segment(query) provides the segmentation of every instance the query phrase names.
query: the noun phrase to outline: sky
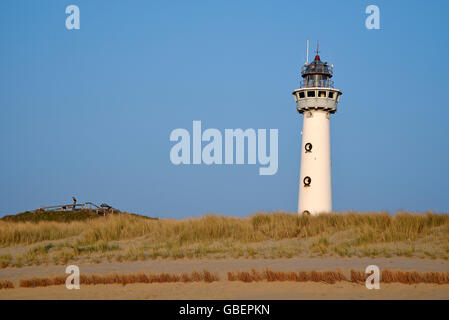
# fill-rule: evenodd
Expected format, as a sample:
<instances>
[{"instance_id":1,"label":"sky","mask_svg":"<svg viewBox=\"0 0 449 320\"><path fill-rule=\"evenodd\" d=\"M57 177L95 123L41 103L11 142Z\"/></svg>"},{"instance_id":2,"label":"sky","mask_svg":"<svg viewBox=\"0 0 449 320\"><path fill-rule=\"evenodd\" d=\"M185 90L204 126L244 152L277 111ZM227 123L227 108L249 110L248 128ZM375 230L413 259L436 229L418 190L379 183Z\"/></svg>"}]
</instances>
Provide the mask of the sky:
<instances>
[{"instance_id":1,"label":"sky","mask_svg":"<svg viewBox=\"0 0 449 320\"><path fill-rule=\"evenodd\" d=\"M292 91L299 87L300 69L306 58L306 39L310 40L311 56L319 39L321 59L333 64L335 87L343 92L337 111L331 118L332 184L334 211L378 211L449 212L449 125L448 75L449 37L449 1L380 1L374 0L318 1L199 1L1 0L0 9L0 216L51 205L70 203L73 195L81 202L106 203L121 210L165 218L184 218L212 213L244 217L255 212L281 210L297 212L302 116L297 113ZM259 176L259 165L173 165L170 160L170 132L179 127L192 132L193 120L200 120L204 129L215 128L223 132L228 128L279 129L279 166L276 175ZM367 30L365 7L372 4L380 8L380 30ZM80 30L67 30L65 8L73 4L80 8Z\"/></svg>"}]
</instances>

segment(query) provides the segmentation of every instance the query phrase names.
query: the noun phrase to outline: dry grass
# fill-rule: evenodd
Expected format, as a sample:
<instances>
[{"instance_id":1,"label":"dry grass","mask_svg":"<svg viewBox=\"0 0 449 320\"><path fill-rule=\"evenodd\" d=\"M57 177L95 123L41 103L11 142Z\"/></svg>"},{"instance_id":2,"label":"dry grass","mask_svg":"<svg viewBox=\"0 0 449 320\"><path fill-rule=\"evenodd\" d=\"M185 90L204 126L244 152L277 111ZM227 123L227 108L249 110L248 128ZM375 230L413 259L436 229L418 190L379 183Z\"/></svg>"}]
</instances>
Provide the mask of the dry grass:
<instances>
[{"instance_id":1,"label":"dry grass","mask_svg":"<svg viewBox=\"0 0 449 320\"><path fill-rule=\"evenodd\" d=\"M65 239L65 247L55 247L46 252L39 249L29 252L27 256L22 256L18 264L18 257L0 256L0 267L18 266L22 264L63 263L70 261L77 261L83 257L89 257L91 262L107 260L128 261L163 258L171 258L175 259L209 257L284 258L307 255L318 256L383 256L387 257L399 256L449 259L449 214L415 214L400 212L393 216L386 213L361 213L325 214L318 216L303 216L281 212L270 213L261 213L243 218L226 217L207 215L203 217L179 220L153 220L131 215L117 215L95 220L68 222L41 222L37 223L0 221L0 246L29 245L45 241L54 241ZM133 242L131 247L121 243ZM117 251L113 255L106 252Z\"/></svg>"},{"instance_id":2,"label":"dry grass","mask_svg":"<svg viewBox=\"0 0 449 320\"><path fill-rule=\"evenodd\" d=\"M12 255L10 254L3 254L5 255L0 255L0 268L4 268L8 267L11 263L13 259Z\"/></svg>"},{"instance_id":3,"label":"dry grass","mask_svg":"<svg viewBox=\"0 0 449 320\"><path fill-rule=\"evenodd\" d=\"M368 275L361 271L350 270L351 276L349 281L341 270L333 271L308 271L292 272L276 271L265 269L261 272L253 269L249 272L247 271L227 272L227 279L230 281L254 282L263 281L285 281L306 282L310 281L315 282L322 282L330 284L334 284L341 281L347 281L364 284ZM381 282L386 283L419 284L419 283L434 284L449 284L449 272L426 272L393 270L383 270L381 273Z\"/></svg>"},{"instance_id":4,"label":"dry grass","mask_svg":"<svg viewBox=\"0 0 449 320\"><path fill-rule=\"evenodd\" d=\"M446 284L449 284L449 272L429 272L407 271L396 270L394 271L386 269L381 271L381 282L388 283L418 284L421 283ZM366 279L368 275L361 271L357 271L351 270L351 281L358 283L365 283Z\"/></svg>"},{"instance_id":5,"label":"dry grass","mask_svg":"<svg viewBox=\"0 0 449 320\"><path fill-rule=\"evenodd\" d=\"M392 283L396 282L409 284L426 283L449 284L449 272L418 272L414 271L410 272L406 271L397 271L384 270L382 273L382 281L386 283Z\"/></svg>"},{"instance_id":6,"label":"dry grass","mask_svg":"<svg viewBox=\"0 0 449 320\"><path fill-rule=\"evenodd\" d=\"M30 244L48 240L54 240L66 238L80 234L86 226L86 223L80 222L63 223L57 222L43 222L39 223L23 222L8 222L0 221L0 246L6 247L7 246L19 244Z\"/></svg>"},{"instance_id":7,"label":"dry grass","mask_svg":"<svg viewBox=\"0 0 449 320\"><path fill-rule=\"evenodd\" d=\"M14 286L12 282L8 280L0 280L0 289L10 289L14 288Z\"/></svg>"},{"instance_id":8,"label":"dry grass","mask_svg":"<svg viewBox=\"0 0 449 320\"><path fill-rule=\"evenodd\" d=\"M369 276L362 271L356 271L352 269L350 270L351 276L351 281L354 282L358 283L363 282L363 283L365 282L367 277Z\"/></svg>"},{"instance_id":9,"label":"dry grass","mask_svg":"<svg viewBox=\"0 0 449 320\"><path fill-rule=\"evenodd\" d=\"M297 272L293 272L273 271L269 269L265 269L261 272L260 272L252 268L251 272L242 271L232 272L228 272L228 281L235 281L250 282L269 281L269 282L276 281L288 281L305 282L309 281L318 282L322 282L332 284L336 283L338 281L348 281L344 275L341 270L333 271L312 271L308 272L304 271Z\"/></svg>"},{"instance_id":10,"label":"dry grass","mask_svg":"<svg viewBox=\"0 0 449 320\"><path fill-rule=\"evenodd\" d=\"M268 269L260 271L253 269L250 271L243 271L227 272L227 281L239 281L247 283L264 281L271 282L283 281L304 282L317 282L321 283L334 284L338 282L352 282L360 284L364 284L368 275L361 271L350 270L351 276L348 280L341 270L333 271L303 271L295 272L275 271ZM172 283L181 282L185 283L200 282L204 282L211 283L220 280L217 274L204 270L200 272L194 271L190 273L172 274L167 273L151 274L138 273L134 274L115 274L98 275L94 274L90 275L80 275L80 285L93 285L120 284L125 285L139 283ZM382 283L421 284L449 284L449 272L426 272L393 270L382 270L380 279ZM40 278L24 279L20 280L19 286L25 288L44 287L58 285L65 285L67 276L58 276L49 278ZM0 289L14 288L13 282L6 280L0 280Z\"/></svg>"},{"instance_id":11,"label":"dry grass","mask_svg":"<svg viewBox=\"0 0 449 320\"><path fill-rule=\"evenodd\" d=\"M194 271L190 273L174 274L165 273L155 274L143 274L145 273L129 274L85 275L80 275L80 285L116 284L120 284L124 285L138 283L160 283L189 282L198 282L203 281L209 283L219 280L218 275L205 270L201 271L203 272ZM20 280L20 287L30 288L35 287L43 287L55 285L61 285L65 284L66 278L68 276L56 276L58 277L46 278L36 278Z\"/></svg>"},{"instance_id":12,"label":"dry grass","mask_svg":"<svg viewBox=\"0 0 449 320\"><path fill-rule=\"evenodd\" d=\"M68 223L48 222L35 223L11 222L0 221L0 245L5 246L16 244L29 244L46 240L60 239L82 234L82 240L87 244L93 244L100 240L107 241L130 239L145 236L149 236L162 242L175 239L180 243L208 241L230 239L247 242L293 238L305 238L331 232L335 232L358 228L360 235L358 242L362 243L412 240L423 234L430 232L434 228L445 225L449 227L449 214L421 214L399 213L394 216L384 213L361 214L357 213L333 214L325 214L317 216L303 216L279 212L271 214L260 213L247 218L222 217L213 215L207 215L203 217L180 220L150 220L135 216L113 216L86 222L72 222Z\"/></svg>"}]
</instances>

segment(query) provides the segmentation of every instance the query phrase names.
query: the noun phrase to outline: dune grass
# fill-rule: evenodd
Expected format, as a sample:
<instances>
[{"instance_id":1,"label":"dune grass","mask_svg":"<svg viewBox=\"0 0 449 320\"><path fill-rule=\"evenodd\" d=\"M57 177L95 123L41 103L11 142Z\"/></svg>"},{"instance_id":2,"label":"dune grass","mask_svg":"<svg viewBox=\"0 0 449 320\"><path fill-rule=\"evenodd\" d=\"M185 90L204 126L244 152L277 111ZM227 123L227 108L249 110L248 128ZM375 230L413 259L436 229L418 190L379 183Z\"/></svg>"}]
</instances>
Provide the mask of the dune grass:
<instances>
[{"instance_id":1,"label":"dune grass","mask_svg":"<svg viewBox=\"0 0 449 320\"><path fill-rule=\"evenodd\" d=\"M227 273L229 281L255 282L262 281L266 281L270 282L277 281L287 281L306 282L310 281L317 282L323 282L333 284L339 281L348 281L344 275L341 270L333 271L306 271L294 272L274 271L269 269L265 269L261 272L256 270L257 269L252 269L251 272L244 271L230 272Z\"/></svg>"},{"instance_id":2,"label":"dune grass","mask_svg":"<svg viewBox=\"0 0 449 320\"><path fill-rule=\"evenodd\" d=\"M276 282L280 281L301 282L314 282L319 283L334 284L338 282L350 282L364 285L367 275L362 271L351 270L351 275L349 279L343 274L341 270L331 271L301 271L297 272L293 271L274 271L270 269L265 269L261 271L253 269L250 271L235 271L227 273L227 281L238 281L247 283L256 282ZM131 274L118 274L118 273L102 275L93 274L87 275L80 275L80 285L96 285L119 284L123 285L141 283L151 284L152 283L183 283L202 282L211 283L220 280L219 276L215 273L204 270L200 272L194 271L188 273L172 274L168 273L150 274L141 273ZM382 270L380 279L381 283L422 284L449 284L449 272L427 272L392 270ZM53 277L24 279L19 280L19 286L25 288L44 287L58 285L65 285L67 276L57 276ZM13 282L6 280L0 280L0 289L5 288L14 288Z\"/></svg>"},{"instance_id":3,"label":"dune grass","mask_svg":"<svg viewBox=\"0 0 449 320\"><path fill-rule=\"evenodd\" d=\"M13 289L14 287L13 283L11 281L7 280L0 280L0 289Z\"/></svg>"},{"instance_id":4,"label":"dune grass","mask_svg":"<svg viewBox=\"0 0 449 320\"><path fill-rule=\"evenodd\" d=\"M67 238L81 234L86 226L88 224L81 222L62 223L54 222L42 222L38 223L24 222L8 222L0 221L0 246L4 247L14 245L22 244L27 245L48 240L55 240Z\"/></svg>"},{"instance_id":5,"label":"dune grass","mask_svg":"<svg viewBox=\"0 0 449 320\"><path fill-rule=\"evenodd\" d=\"M0 221L0 247L39 244L18 257L0 256L0 267L6 267L19 264L62 263L89 258L93 261L130 261L163 258L175 259L209 257L216 258L234 257L259 258L290 258L296 256L334 256L385 257L398 256L449 259L449 215L428 213L424 214L415 214L400 212L393 216L387 213L361 213L325 214L317 216L304 216L281 212L255 214L249 217L240 218L212 215L180 220L168 219L154 220L135 215L114 215L86 221L56 222L42 221L37 223Z\"/></svg>"},{"instance_id":6,"label":"dune grass","mask_svg":"<svg viewBox=\"0 0 449 320\"><path fill-rule=\"evenodd\" d=\"M424 272L412 271L390 270L386 269L381 271L381 281L385 283L392 283L415 284L424 283L445 284L449 284L449 272ZM366 279L368 276L365 272L359 271L351 270L351 281L358 283L365 283Z\"/></svg>"},{"instance_id":7,"label":"dune grass","mask_svg":"<svg viewBox=\"0 0 449 320\"><path fill-rule=\"evenodd\" d=\"M98 275L94 274L88 275L80 275L80 285L116 284L120 284L124 285L138 283L164 283L185 282L183 283L192 282L201 282L201 281L209 283L220 280L219 279L218 275L205 270L201 271L202 272L194 271L190 273L172 274L168 273L150 274L139 273L135 274L114 274ZM55 285L65 285L67 276L55 276L57 277L24 279L20 280L20 287L28 288L37 287L43 287Z\"/></svg>"},{"instance_id":8,"label":"dune grass","mask_svg":"<svg viewBox=\"0 0 449 320\"><path fill-rule=\"evenodd\" d=\"M354 230L357 236L352 243L357 244L412 240L430 232L436 227L449 226L449 214L421 214L399 213L394 216L384 213L360 214L356 213L336 214L325 214L317 216L303 216L279 212L271 214L260 213L247 218L224 217L212 215L207 215L203 217L180 220L149 220L136 216L112 216L92 221L63 223L53 222L28 223L0 221L0 244L4 246L24 243L28 244L46 240L62 239L83 233L82 240L87 244L92 244L99 240L107 241L129 239L146 236L162 241L176 240L178 244L228 239L246 242L256 242L266 240L276 240L292 238L307 238L322 234L328 234L340 231Z\"/></svg>"},{"instance_id":9,"label":"dune grass","mask_svg":"<svg viewBox=\"0 0 449 320\"><path fill-rule=\"evenodd\" d=\"M285 281L306 282L310 281L315 282L321 282L331 284L342 281L348 281L356 283L364 284L368 275L362 271L350 270L351 275L349 280L340 270L334 271L307 271L293 272L275 271L268 269L261 271L253 269L249 272L245 271L229 272L227 273L229 281L255 282L262 281ZM449 272L424 272L412 271L392 270L386 269L381 271L380 281L383 283L391 283L414 284L424 283L429 284L449 284Z\"/></svg>"},{"instance_id":10,"label":"dune grass","mask_svg":"<svg viewBox=\"0 0 449 320\"><path fill-rule=\"evenodd\" d=\"M310 281L315 282L321 282L331 284L342 281L364 284L368 275L362 271L349 270L351 275L349 280L340 270L332 271L307 271L293 272L275 271L268 269L260 271L253 269L249 272L247 271L227 272L229 281L255 282L262 281L285 281L306 282ZM420 284L420 283L433 284L449 284L449 272L424 272L412 271L392 270L386 269L381 271L380 282L385 283Z\"/></svg>"},{"instance_id":11,"label":"dune grass","mask_svg":"<svg viewBox=\"0 0 449 320\"><path fill-rule=\"evenodd\" d=\"M3 254L5 255L0 255L0 268L4 268L8 267L11 263L13 259L12 255L10 254Z\"/></svg>"}]
</instances>

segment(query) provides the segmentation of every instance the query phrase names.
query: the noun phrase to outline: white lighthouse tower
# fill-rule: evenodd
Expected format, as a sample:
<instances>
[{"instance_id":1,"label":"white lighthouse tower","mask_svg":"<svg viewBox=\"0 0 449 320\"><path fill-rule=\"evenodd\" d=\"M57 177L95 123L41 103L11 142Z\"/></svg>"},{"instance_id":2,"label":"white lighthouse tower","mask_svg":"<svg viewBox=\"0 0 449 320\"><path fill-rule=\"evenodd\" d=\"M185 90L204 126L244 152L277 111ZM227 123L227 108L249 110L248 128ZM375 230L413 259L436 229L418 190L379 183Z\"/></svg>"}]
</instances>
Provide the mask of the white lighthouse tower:
<instances>
[{"instance_id":1,"label":"white lighthouse tower","mask_svg":"<svg viewBox=\"0 0 449 320\"><path fill-rule=\"evenodd\" d=\"M300 88L293 91L298 112L303 115L303 120L300 175L299 188L298 213L314 215L332 211L331 166L330 141L330 116L337 111L337 105L342 94L340 90L334 89L332 80L333 72L333 65L329 66L326 62L321 61L317 47L315 59L310 63L306 62L302 69L301 75L303 79L300 83Z\"/></svg>"}]
</instances>

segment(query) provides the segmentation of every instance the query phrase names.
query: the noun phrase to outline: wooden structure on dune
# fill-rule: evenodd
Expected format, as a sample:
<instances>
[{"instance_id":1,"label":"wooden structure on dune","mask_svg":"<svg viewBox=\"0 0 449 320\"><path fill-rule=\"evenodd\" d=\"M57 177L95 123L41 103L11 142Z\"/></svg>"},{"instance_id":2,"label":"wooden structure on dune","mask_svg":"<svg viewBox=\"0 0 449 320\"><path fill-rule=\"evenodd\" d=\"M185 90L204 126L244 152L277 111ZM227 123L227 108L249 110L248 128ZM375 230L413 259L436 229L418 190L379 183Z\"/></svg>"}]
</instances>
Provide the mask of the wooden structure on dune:
<instances>
[{"instance_id":1,"label":"wooden structure on dune","mask_svg":"<svg viewBox=\"0 0 449 320\"><path fill-rule=\"evenodd\" d=\"M114 209L116 212L120 212L119 210L115 209L107 204L103 203L99 206L91 202L77 203L76 197L72 197L74 203L60 205L40 207L32 212L38 213L44 211L76 211L83 210L95 212L96 214L104 216L114 213Z\"/></svg>"}]
</instances>

